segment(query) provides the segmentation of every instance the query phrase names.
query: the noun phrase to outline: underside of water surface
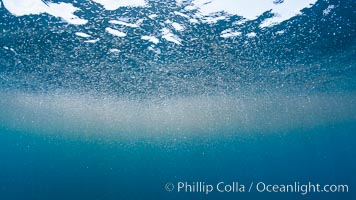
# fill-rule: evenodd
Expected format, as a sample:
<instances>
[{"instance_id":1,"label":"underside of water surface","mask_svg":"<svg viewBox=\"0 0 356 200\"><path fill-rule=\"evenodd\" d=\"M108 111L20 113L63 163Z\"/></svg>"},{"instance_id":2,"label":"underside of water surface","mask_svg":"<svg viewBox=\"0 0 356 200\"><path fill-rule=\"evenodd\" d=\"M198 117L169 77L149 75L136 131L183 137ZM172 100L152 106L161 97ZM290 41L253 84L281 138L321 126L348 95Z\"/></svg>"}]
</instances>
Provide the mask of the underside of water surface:
<instances>
[{"instance_id":1,"label":"underside of water surface","mask_svg":"<svg viewBox=\"0 0 356 200\"><path fill-rule=\"evenodd\" d=\"M229 0L137 0L133 1L117 0L0 0L0 199L304 199L355 199L356 105L356 2L352 0L339 1L329 0L271 0L263 2L252 0L248 2ZM305 194L298 192L213 192L207 195L203 192L179 191L178 182L190 183L216 184L222 181L244 184L263 182L274 184L309 183L348 185L348 192L317 192Z\"/></svg>"}]
</instances>

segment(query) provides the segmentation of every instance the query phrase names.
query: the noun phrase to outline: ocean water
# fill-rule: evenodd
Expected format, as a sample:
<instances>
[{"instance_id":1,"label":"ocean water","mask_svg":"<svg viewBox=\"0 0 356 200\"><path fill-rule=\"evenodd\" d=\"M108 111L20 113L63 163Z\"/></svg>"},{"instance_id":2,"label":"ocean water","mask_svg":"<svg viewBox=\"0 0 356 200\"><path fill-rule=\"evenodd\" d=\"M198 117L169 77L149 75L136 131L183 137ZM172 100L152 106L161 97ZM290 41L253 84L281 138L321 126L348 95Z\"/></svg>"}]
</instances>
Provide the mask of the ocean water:
<instances>
[{"instance_id":1,"label":"ocean water","mask_svg":"<svg viewBox=\"0 0 356 200\"><path fill-rule=\"evenodd\" d=\"M5 129L1 129L1 199L8 199L287 199L355 199L355 194L351 188L355 187L354 170L356 166L355 157L355 123L341 123L333 126L324 126L306 130L299 130L269 134L257 133L253 135L239 135L243 133L227 133L221 132L217 135L209 136L177 137L128 139L116 138L109 141L100 137L80 139L66 138L62 136L45 136L22 132L10 131ZM207 195L203 193L185 193L174 191L168 193L165 189L165 183L180 181L213 183L223 181L227 183L237 181L243 184L248 184L252 181L262 181L273 184L288 184L297 181L306 183L310 181L322 184L348 184L350 191L346 193L312 193L304 195L297 193L221 193L213 192Z\"/></svg>"},{"instance_id":2,"label":"ocean water","mask_svg":"<svg viewBox=\"0 0 356 200\"><path fill-rule=\"evenodd\" d=\"M330 0L270 1L248 5L238 1L198 0L137 1L127 2L95 0L82 1L0 0L0 200L86 199L90 200L145 199L338 199L356 200L356 4L355 0L335 1ZM288 192L283 190L282 186L289 186Z\"/></svg>"}]
</instances>

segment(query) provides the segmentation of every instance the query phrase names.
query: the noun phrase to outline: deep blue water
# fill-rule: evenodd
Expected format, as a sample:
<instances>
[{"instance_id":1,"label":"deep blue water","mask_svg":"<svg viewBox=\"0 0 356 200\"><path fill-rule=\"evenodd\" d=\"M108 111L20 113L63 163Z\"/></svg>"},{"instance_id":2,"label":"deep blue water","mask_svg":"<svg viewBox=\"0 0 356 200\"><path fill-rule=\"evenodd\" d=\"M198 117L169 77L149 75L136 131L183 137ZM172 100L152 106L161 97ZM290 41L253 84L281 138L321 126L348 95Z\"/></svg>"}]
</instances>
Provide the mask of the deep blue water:
<instances>
[{"instance_id":1,"label":"deep blue water","mask_svg":"<svg viewBox=\"0 0 356 200\"><path fill-rule=\"evenodd\" d=\"M121 139L117 138L110 141L104 141L99 138L91 139L70 139L59 136L44 136L5 130L1 131L1 168L0 177L1 191L0 195L1 199L355 199L355 170L356 165L355 156L355 123L346 123L330 126L266 135L261 134L247 136L243 136L238 133L231 135L220 133L214 136L198 136L194 137L159 140L153 138L129 139ZM165 182L192 181L203 181L207 182L226 181L237 181L241 183L259 180L272 183L287 183L295 181L306 182L310 181L320 183L349 184L349 193L313 193L303 196L298 193L278 193L274 194L253 192L249 193L211 193L207 195L199 193L190 193L166 192L164 188Z\"/></svg>"},{"instance_id":2,"label":"deep blue water","mask_svg":"<svg viewBox=\"0 0 356 200\"><path fill-rule=\"evenodd\" d=\"M215 23L192 23L185 17L174 15L177 10L192 18L199 11L183 9L193 1L185 0L179 5L175 0L160 1L149 0L146 7L124 7L114 10L108 10L93 1L52 0L45 3L67 2L78 8L75 16L88 20L87 24L73 25L63 19L44 13L19 16L9 11L8 1L0 0L0 200L59 200L177 199L299 199L352 200L356 198L356 0L318 0L313 5L300 10L300 14L273 26L261 28L261 22L274 16L270 9L254 19L240 23L244 16L215 13L226 18ZM298 192L280 193L259 192L254 189L258 182L277 185L299 183L348 185L348 192L302 194ZM226 183L237 182L248 187L254 182L252 192L222 193L214 191L209 194L177 191L178 182L202 182L215 185L222 181ZM138 28L121 27L108 22L121 17L133 23L143 19ZM165 40L161 30L168 27L180 40L180 44ZM126 37L116 37L106 31L107 27L126 32ZM228 38L221 37L222 32L229 29L240 32L239 36ZM160 40L157 44L141 39L142 35L154 35ZM185 31L176 31L166 20L178 22L184 27ZM90 34L89 39L100 39L90 44L78 32ZM174 191L166 191L166 183L173 183ZM151 13L159 14L154 20L148 18ZM274 1L274 4L283 4L287 1Z\"/></svg>"}]
</instances>

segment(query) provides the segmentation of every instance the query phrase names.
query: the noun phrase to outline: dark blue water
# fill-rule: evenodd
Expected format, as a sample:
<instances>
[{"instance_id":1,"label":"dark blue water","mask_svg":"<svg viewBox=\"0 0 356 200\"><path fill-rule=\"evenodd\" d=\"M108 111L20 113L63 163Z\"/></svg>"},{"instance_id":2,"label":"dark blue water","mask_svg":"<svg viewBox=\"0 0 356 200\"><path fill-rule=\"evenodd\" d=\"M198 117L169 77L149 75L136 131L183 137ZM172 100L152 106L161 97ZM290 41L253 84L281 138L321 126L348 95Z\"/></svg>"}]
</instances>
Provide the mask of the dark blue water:
<instances>
[{"instance_id":1,"label":"dark blue water","mask_svg":"<svg viewBox=\"0 0 356 200\"><path fill-rule=\"evenodd\" d=\"M356 185L355 178L355 123L345 123L332 126L320 127L307 130L302 130L264 135L260 134L244 136L241 132L231 135L220 133L214 136L198 136L194 137L158 140L153 138L127 139L113 139L109 141L99 140L103 138L70 139L59 136L44 136L18 132L1 129L1 182L1 199L355 199L354 189ZM207 183L239 181L246 184L252 181L263 181L267 183L285 184L296 181L305 182L311 181L323 184L349 184L349 193L311 193L304 196L298 193L259 193L255 191L250 193L219 193L213 192L207 195L200 193L182 193L165 191L164 186L167 182L177 182L180 181L203 181Z\"/></svg>"},{"instance_id":2,"label":"dark blue water","mask_svg":"<svg viewBox=\"0 0 356 200\"><path fill-rule=\"evenodd\" d=\"M301 9L300 13L272 26L261 27L261 23L275 15L270 9L255 18L240 23L244 16L219 12L214 15L226 17L214 23L199 22L193 24L185 17L173 14L178 11L193 19L200 11L184 9L195 1L188 0L146 1L146 7L122 7L110 11L94 1L45 1L46 6L62 2L69 3L79 9L72 14L88 22L80 25L46 12L19 15L9 3L21 1L0 0L0 200L52 200L185 199L299 199L352 200L356 198L356 0L319 0ZM309 184L347 186L346 191L324 192L259 192L255 186L260 182L273 185ZM180 182L192 185L197 182L215 186L220 182L228 184L235 182L246 188L242 192L218 192L215 187L211 193L178 190ZM109 23L114 19L133 23L142 20L135 29ZM168 28L180 43L165 40L162 28ZM125 32L126 37L116 37L106 31L108 27ZM221 37L222 31L229 30L240 32L239 36L228 38ZM141 39L143 35L155 36L160 40L157 44ZM172 21L179 23L186 29L178 31L170 25ZM89 38L79 37L78 32L89 34ZM273 1L275 5L284 5L286 1ZM159 14L153 21L149 14ZM89 39L100 39L93 43L87 43Z\"/></svg>"}]
</instances>

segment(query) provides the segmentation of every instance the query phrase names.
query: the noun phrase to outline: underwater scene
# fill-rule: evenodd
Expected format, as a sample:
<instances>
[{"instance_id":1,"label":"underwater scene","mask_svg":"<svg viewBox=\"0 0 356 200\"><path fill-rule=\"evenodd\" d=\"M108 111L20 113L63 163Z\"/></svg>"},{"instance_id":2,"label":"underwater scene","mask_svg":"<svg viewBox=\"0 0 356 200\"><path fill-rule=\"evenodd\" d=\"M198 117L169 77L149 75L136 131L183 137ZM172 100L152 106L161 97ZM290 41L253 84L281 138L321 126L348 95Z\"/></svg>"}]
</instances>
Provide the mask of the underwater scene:
<instances>
[{"instance_id":1,"label":"underwater scene","mask_svg":"<svg viewBox=\"0 0 356 200\"><path fill-rule=\"evenodd\" d=\"M356 0L163 0L0 0L0 200L68 200L211 199L250 199L295 200L299 199L356 200Z\"/></svg>"}]
</instances>

